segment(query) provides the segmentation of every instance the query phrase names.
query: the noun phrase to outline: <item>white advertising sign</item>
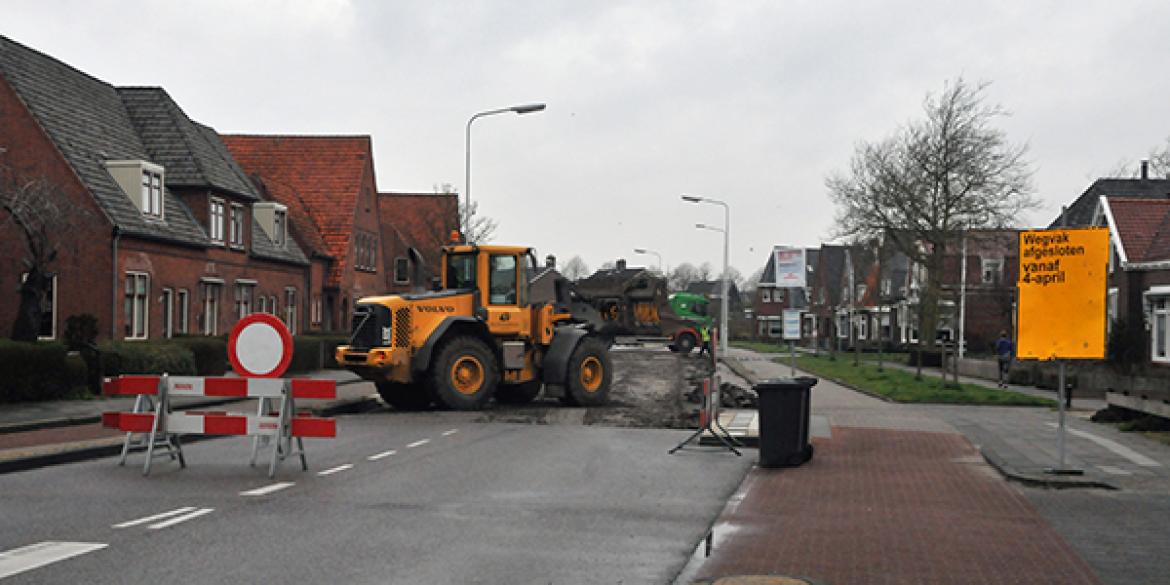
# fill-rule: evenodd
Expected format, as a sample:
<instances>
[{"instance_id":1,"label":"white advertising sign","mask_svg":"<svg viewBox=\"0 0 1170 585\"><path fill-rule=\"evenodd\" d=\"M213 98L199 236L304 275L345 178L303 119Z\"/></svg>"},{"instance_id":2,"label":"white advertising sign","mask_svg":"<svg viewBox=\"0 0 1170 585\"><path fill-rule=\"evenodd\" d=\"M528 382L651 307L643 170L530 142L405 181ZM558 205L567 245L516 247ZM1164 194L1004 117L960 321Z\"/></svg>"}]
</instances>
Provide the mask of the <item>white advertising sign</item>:
<instances>
[{"instance_id":1,"label":"white advertising sign","mask_svg":"<svg viewBox=\"0 0 1170 585\"><path fill-rule=\"evenodd\" d=\"M806 261L804 249L781 246L777 246L773 249L775 272L775 286L787 288L803 288L807 286L806 279Z\"/></svg>"},{"instance_id":2,"label":"white advertising sign","mask_svg":"<svg viewBox=\"0 0 1170 585\"><path fill-rule=\"evenodd\" d=\"M785 309L783 313L783 340L799 340L801 337L801 317L802 311L799 309Z\"/></svg>"}]
</instances>

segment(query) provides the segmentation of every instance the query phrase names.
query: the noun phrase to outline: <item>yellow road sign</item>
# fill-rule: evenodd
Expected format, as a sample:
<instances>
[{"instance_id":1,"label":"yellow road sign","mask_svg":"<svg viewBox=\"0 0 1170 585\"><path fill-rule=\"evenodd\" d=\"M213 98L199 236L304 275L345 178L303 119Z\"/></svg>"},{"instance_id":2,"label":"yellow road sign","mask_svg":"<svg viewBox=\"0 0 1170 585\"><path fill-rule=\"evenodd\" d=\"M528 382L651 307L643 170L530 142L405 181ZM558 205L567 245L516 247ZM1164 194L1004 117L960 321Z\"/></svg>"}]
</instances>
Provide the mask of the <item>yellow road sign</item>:
<instances>
[{"instance_id":1,"label":"yellow road sign","mask_svg":"<svg viewBox=\"0 0 1170 585\"><path fill-rule=\"evenodd\" d=\"M1070 228L1021 232L1019 242L1017 357L1024 359L1103 359L1105 355L1106 315L1106 284L1109 248L1109 237L1107 228Z\"/></svg>"}]
</instances>

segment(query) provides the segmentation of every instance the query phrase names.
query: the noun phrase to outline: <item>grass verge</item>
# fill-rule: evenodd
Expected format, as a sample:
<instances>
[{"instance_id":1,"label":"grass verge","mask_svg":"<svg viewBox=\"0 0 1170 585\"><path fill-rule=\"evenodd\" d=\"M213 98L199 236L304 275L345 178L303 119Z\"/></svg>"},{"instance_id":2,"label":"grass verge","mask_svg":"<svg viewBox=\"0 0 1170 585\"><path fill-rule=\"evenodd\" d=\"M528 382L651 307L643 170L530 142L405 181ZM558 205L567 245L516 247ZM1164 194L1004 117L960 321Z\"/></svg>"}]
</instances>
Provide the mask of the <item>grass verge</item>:
<instances>
[{"instance_id":1,"label":"grass verge","mask_svg":"<svg viewBox=\"0 0 1170 585\"><path fill-rule=\"evenodd\" d=\"M897 402L917 403L972 404L1010 406L1056 406L1054 401L1005 390L970 384L962 384L956 387L951 383L945 383L936 377L925 377L919 380L912 373L890 368L879 371L876 366L866 363L854 366L851 360L839 359L831 360L827 357L805 356L797 357L797 367L820 377L832 379L866 392L886 397Z\"/></svg>"}]
</instances>

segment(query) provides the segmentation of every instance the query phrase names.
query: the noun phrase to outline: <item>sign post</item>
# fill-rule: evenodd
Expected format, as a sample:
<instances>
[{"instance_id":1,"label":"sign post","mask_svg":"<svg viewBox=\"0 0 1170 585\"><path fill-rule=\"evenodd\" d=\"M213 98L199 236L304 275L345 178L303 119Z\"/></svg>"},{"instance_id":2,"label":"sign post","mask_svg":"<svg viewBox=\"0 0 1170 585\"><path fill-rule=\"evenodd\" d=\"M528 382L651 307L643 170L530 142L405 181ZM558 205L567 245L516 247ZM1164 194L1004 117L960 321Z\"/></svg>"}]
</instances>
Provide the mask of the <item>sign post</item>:
<instances>
[{"instance_id":1,"label":"sign post","mask_svg":"<svg viewBox=\"0 0 1170 585\"><path fill-rule=\"evenodd\" d=\"M791 354L791 377L795 378L796 374L796 361L795 342L801 338L801 327L802 311L799 309L785 309L783 312L783 339L788 340Z\"/></svg>"},{"instance_id":2,"label":"sign post","mask_svg":"<svg viewBox=\"0 0 1170 585\"><path fill-rule=\"evenodd\" d=\"M1046 471L1058 474L1080 474L1083 470L1067 468L1065 464L1065 424L1066 359L1103 359L1105 355L1106 317L1106 284L1109 248L1109 234L1106 228L1062 228L1021 232L1019 239L1018 313L1017 356L1021 359L1056 360L1058 365L1058 396L1059 408L1058 439L1058 467Z\"/></svg>"}]
</instances>

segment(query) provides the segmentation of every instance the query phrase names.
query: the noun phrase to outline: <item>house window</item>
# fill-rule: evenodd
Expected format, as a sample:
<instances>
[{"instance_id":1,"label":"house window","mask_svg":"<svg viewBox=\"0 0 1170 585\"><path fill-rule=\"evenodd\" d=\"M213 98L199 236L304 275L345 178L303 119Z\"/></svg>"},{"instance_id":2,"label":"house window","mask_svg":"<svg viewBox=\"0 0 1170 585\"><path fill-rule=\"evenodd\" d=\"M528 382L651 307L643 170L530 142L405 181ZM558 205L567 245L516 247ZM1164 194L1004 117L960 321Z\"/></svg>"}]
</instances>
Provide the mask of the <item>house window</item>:
<instances>
[{"instance_id":1,"label":"house window","mask_svg":"<svg viewBox=\"0 0 1170 585\"><path fill-rule=\"evenodd\" d=\"M407 258L399 257L395 259L394 279L395 283L402 284L409 283L410 279L409 276L409 262Z\"/></svg>"},{"instance_id":2,"label":"house window","mask_svg":"<svg viewBox=\"0 0 1170 585\"><path fill-rule=\"evenodd\" d=\"M1149 297L1152 312L1151 335L1152 354L1151 359L1156 362L1170 362L1170 353L1167 346L1168 338L1167 329L1170 312L1170 297L1165 296Z\"/></svg>"},{"instance_id":3,"label":"house window","mask_svg":"<svg viewBox=\"0 0 1170 585\"><path fill-rule=\"evenodd\" d=\"M236 319L241 319L251 313L253 293L255 284L250 282L243 282L237 281L235 285L235 293L234 298Z\"/></svg>"},{"instance_id":4,"label":"house window","mask_svg":"<svg viewBox=\"0 0 1170 585\"><path fill-rule=\"evenodd\" d=\"M262 295L258 295L256 299L257 306L255 311L258 313L267 313L266 302L266 297Z\"/></svg>"},{"instance_id":5,"label":"house window","mask_svg":"<svg viewBox=\"0 0 1170 585\"><path fill-rule=\"evenodd\" d=\"M244 206L232 203L230 210L230 221L229 223L230 229L229 233L231 246L238 248L243 248L244 244Z\"/></svg>"},{"instance_id":6,"label":"house window","mask_svg":"<svg viewBox=\"0 0 1170 585\"><path fill-rule=\"evenodd\" d=\"M286 239L286 212L278 209L274 211L273 218L274 230L273 239L275 244L280 247L284 247Z\"/></svg>"},{"instance_id":7,"label":"house window","mask_svg":"<svg viewBox=\"0 0 1170 585\"><path fill-rule=\"evenodd\" d=\"M279 311L277 302L277 298L274 294L269 297L269 307L268 312L276 317Z\"/></svg>"},{"instance_id":8,"label":"house window","mask_svg":"<svg viewBox=\"0 0 1170 585\"><path fill-rule=\"evenodd\" d=\"M857 295L855 299L858 303L859 302L863 301L867 292L867 285L863 284L859 284L857 287Z\"/></svg>"},{"instance_id":9,"label":"house window","mask_svg":"<svg viewBox=\"0 0 1170 585\"><path fill-rule=\"evenodd\" d=\"M163 334L164 338L172 338L174 334L174 291L169 288L164 288L160 299L161 305L161 311L163 322Z\"/></svg>"},{"instance_id":10,"label":"house window","mask_svg":"<svg viewBox=\"0 0 1170 585\"><path fill-rule=\"evenodd\" d=\"M163 213L162 182L161 174L148 170L143 170L141 181L141 208L144 214L156 217L161 217Z\"/></svg>"},{"instance_id":11,"label":"house window","mask_svg":"<svg viewBox=\"0 0 1170 585\"><path fill-rule=\"evenodd\" d=\"M857 337L859 340L863 340L867 339L869 324L869 320L867 315L857 315L858 324Z\"/></svg>"},{"instance_id":12,"label":"house window","mask_svg":"<svg viewBox=\"0 0 1170 585\"><path fill-rule=\"evenodd\" d=\"M214 336L218 334L219 305L222 289L222 284L211 282L204 282L201 286L202 290L203 306L201 314L203 322L202 327L202 333L205 335Z\"/></svg>"},{"instance_id":13,"label":"house window","mask_svg":"<svg viewBox=\"0 0 1170 585\"><path fill-rule=\"evenodd\" d=\"M1106 325L1107 329L1107 333L1111 331L1114 320L1118 319L1118 288L1112 287L1107 289L1106 315L1107 317Z\"/></svg>"},{"instance_id":14,"label":"house window","mask_svg":"<svg viewBox=\"0 0 1170 585\"><path fill-rule=\"evenodd\" d=\"M211 199L210 203L209 220L209 232L210 238L213 242L220 243L224 243L225 201L218 199Z\"/></svg>"},{"instance_id":15,"label":"house window","mask_svg":"<svg viewBox=\"0 0 1170 585\"><path fill-rule=\"evenodd\" d=\"M45 340L51 340L56 338L55 323L57 300L57 277L55 274L47 279L45 289L40 304L41 316L38 331L38 339ZM21 283L26 281L28 273L21 274Z\"/></svg>"},{"instance_id":16,"label":"house window","mask_svg":"<svg viewBox=\"0 0 1170 585\"><path fill-rule=\"evenodd\" d=\"M124 287L124 335L126 339L146 339L148 330L148 308L149 276L144 273L127 272Z\"/></svg>"},{"instance_id":17,"label":"house window","mask_svg":"<svg viewBox=\"0 0 1170 585\"><path fill-rule=\"evenodd\" d=\"M321 323L323 311L322 300L320 296L314 296L311 306L311 325L318 325Z\"/></svg>"},{"instance_id":18,"label":"house window","mask_svg":"<svg viewBox=\"0 0 1170 585\"><path fill-rule=\"evenodd\" d=\"M983 284L998 284L1002 281L1003 261L1002 257L993 259L983 258L981 261L982 267L981 271Z\"/></svg>"},{"instance_id":19,"label":"house window","mask_svg":"<svg viewBox=\"0 0 1170 585\"><path fill-rule=\"evenodd\" d=\"M840 314L838 317L838 321L837 334L839 338L845 339L849 337L850 325L848 315L844 314Z\"/></svg>"},{"instance_id":20,"label":"house window","mask_svg":"<svg viewBox=\"0 0 1170 585\"><path fill-rule=\"evenodd\" d=\"M288 286L285 290L285 322L289 330L290 334L295 334L297 318L296 309L296 289Z\"/></svg>"},{"instance_id":21,"label":"house window","mask_svg":"<svg viewBox=\"0 0 1170 585\"><path fill-rule=\"evenodd\" d=\"M880 294L887 297L890 296L892 288L892 281L889 277L882 280Z\"/></svg>"},{"instance_id":22,"label":"house window","mask_svg":"<svg viewBox=\"0 0 1170 585\"><path fill-rule=\"evenodd\" d=\"M783 303L784 301L785 293L784 289L774 289L772 292L772 302L777 303Z\"/></svg>"},{"instance_id":23,"label":"house window","mask_svg":"<svg viewBox=\"0 0 1170 585\"><path fill-rule=\"evenodd\" d=\"M761 303L771 303L771 290L766 288L761 290Z\"/></svg>"},{"instance_id":24,"label":"house window","mask_svg":"<svg viewBox=\"0 0 1170 585\"><path fill-rule=\"evenodd\" d=\"M360 270L373 272L376 271L377 257L376 251L377 239L375 235L365 232L357 232L355 235L355 268Z\"/></svg>"},{"instance_id":25,"label":"house window","mask_svg":"<svg viewBox=\"0 0 1170 585\"><path fill-rule=\"evenodd\" d=\"M189 291L181 288L178 292L178 305L179 309L177 323L178 333L186 335L189 331L188 323L189 307Z\"/></svg>"}]
</instances>

